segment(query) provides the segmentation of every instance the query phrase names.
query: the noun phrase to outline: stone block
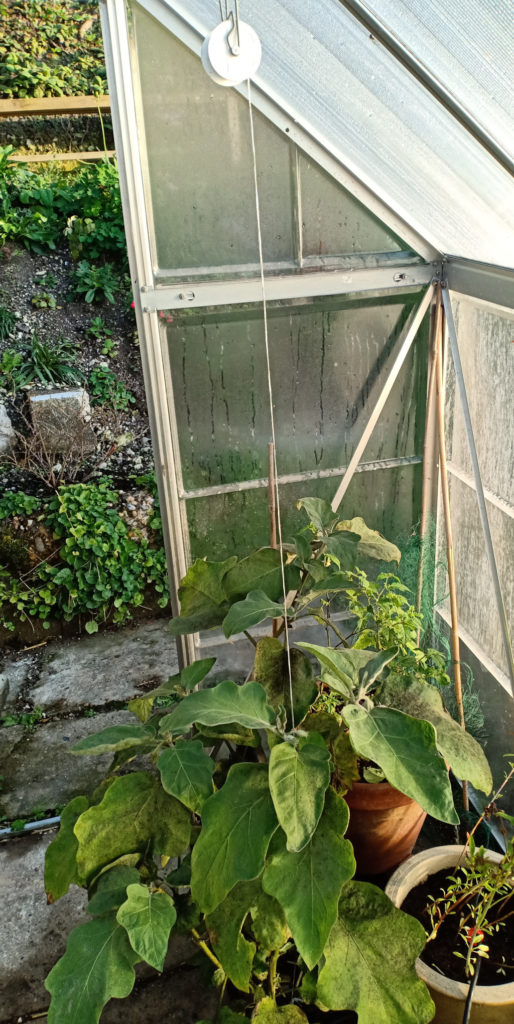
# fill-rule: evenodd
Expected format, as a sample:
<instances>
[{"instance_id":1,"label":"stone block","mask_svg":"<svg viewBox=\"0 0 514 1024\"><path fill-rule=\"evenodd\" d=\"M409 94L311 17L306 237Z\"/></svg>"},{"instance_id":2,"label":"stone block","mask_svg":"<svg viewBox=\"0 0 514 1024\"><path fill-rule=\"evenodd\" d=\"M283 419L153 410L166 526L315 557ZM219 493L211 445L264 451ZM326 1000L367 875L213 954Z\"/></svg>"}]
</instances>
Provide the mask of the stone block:
<instances>
[{"instance_id":1,"label":"stone block","mask_svg":"<svg viewBox=\"0 0 514 1024\"><path fill-rule=\"evenodd\" d=\"M15 432L5 406L0 402L0 455L4 455L10 451L14 445L15 439Z\"/></svg>"},{"instance_id":2,"label":"stone block","mask_svg":"<svg viewBox=\"0 0 514 1024\"><path fill-rule=\"evenodd\" d=\"M30 392L30 407L34 431L49 454L88 454L96 449L96 437L90 424L90 411L89 396L83 388L71 390L35 391Z\"/></svg>"},{"instance_id":3,"label":"stone block","mask_svg":"<svg viewBox=\"0 0 514 1024\"><path fill-rule=\"evenodd\" d=\"M49 645L44 651L39 683L30 693L35 705L52 712L75 711L87 705L100 707L143 695L146 689L159 685L179 670L176 643L169 631L167 619L111 633L105 633L64 644Z\"/></svg>"},{"instance_id":4,"label":"stone block","mask_svg":"<svg viewBox=\"0 0 514 1024\"><path fill-rule=\"evenodd\" d=\"M3 789L0 795L0 805L4 814L10 819L21 818L32 819L34 810L38 809L37 821L42 813L64 805L75 796L90 793L105 776L112 760L111 754L92 757L71 755L71 748L79 739L114 725L135 722L134 716L128 712L117 711L91 717L40 724L33 732L14 727L0 731L0 740L4 733L16 733L2 760Z\"/></svg>"}]
</instances>

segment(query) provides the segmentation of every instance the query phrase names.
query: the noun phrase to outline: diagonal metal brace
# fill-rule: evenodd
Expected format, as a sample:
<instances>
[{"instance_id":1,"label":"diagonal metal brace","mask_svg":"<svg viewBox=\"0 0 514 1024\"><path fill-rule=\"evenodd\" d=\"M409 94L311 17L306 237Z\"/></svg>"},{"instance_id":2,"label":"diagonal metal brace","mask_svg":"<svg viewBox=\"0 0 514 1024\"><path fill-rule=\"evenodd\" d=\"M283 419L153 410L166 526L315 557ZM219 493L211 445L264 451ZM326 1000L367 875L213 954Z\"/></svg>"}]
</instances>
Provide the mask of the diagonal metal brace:
<instances>
[{"instance_id":1,"label":"diagonal metal brace","mask_svg":"<svg viewBox=\"0 0 514 1024\"><path fill-rule=\"evenodd\" d=\"M416 337L419 328L434 297L435 287L432 283L427 289L407 328L402 342L389 374L356 447L342 480L331 503L332 511L337 511L352 479L369 440L406 358Z\"/></svg>"}]
</instances>

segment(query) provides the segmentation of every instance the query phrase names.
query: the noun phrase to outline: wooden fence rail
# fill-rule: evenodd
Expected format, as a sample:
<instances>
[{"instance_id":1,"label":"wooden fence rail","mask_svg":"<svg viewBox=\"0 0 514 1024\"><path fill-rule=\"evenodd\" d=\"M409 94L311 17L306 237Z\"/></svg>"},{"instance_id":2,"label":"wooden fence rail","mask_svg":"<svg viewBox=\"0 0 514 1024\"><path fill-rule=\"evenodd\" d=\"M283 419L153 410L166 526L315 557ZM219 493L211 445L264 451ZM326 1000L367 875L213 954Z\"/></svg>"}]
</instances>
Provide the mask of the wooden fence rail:
<instances>
[{"instance_id":1,"label":"wooden fence rail","mask_svg":"<svg viewBox=\"0 0 514 1024\"><path fill-rule=\"evenodd\" d=\"M91 114L110 113L110 99L108 95L98 96L71 96L36 98L16 98L0 99L0 118L46 115Z\"/></svg>"},{"instance_id":2,"label":"wooden fence rail","mask_svg":"<svg viewBox=\"0 0 514 1024\"><path fill-rule=\"evenodd\" d=\"M110 112L110 100L108 94L98 96L73 96L34 98L16 98L0 99L0 118L6 118L37 116L81 114L101 114ZM9 157L12 162L33 163L100 160L106 157L111 157L115 155L115 150L99 150L95 151L32 153L16 154Z\"/></svg>"}]
</instances>

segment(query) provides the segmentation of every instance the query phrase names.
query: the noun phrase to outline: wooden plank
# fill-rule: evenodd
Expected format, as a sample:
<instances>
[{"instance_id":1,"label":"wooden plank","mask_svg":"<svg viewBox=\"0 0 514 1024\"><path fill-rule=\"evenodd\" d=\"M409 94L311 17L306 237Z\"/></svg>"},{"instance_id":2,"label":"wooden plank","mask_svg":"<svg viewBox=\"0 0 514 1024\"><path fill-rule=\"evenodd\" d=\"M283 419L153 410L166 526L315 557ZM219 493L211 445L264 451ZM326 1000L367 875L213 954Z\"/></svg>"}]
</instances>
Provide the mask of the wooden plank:
<instances>
[{"instance_id":1,"label":"wooden plank","mask_svg":"<svg viewBox=\"0 0 514 1024\"><path fill-rule=\"evenodd\" d=\"M80 152L58 153L53 152L47 153L41 153L19 154L11 156L8 159L13 162L32 163L37 163L63 161L71 162L89 160L100 160L106 157L111 157L115 156L115 150L103 150L101 151L86 151Z\"/></svg>"},{"instance_id":2,"label":"wooden plank","mask_svg":"<svg viewBox=\"0 0 514 1024\"><path fill-rule=\"evenodd\" d=\"M94 114L99 112L106 113L110 112L110 99L108 95L98 96L71 96L36 98L16 98L0 99L0 117L6 118L15 117L45 115Z\"/></svg>"}]
</instances>

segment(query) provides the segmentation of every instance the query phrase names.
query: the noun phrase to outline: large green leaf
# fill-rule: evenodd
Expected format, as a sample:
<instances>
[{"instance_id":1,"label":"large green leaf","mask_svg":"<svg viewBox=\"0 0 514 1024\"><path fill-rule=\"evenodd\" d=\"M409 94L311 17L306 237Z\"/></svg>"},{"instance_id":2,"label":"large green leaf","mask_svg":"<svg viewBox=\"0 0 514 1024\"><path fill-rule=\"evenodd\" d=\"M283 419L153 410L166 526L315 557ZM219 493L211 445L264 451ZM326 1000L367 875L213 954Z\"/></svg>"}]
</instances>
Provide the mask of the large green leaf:
<instances>
[{"instance_id":1,"label":"large green leaf","mask_svg":"<svg viewBox=\"0 0 514 1024\"><path fill-rule=\"evenodd\" d=\"M359 540L359 535L356 533L345 531L331 535L325 541L325 548L328 554L334 557L337 561L338 568L342 571L345 571L354 569L357 561L357 552Z\"/></svg>"},{"instance_id":2,"label":"large green leaf","mask_svg":"<svg viewBox=\"0 0 514 1024\"><path fill-rule=\"evenodd\" d=\"M281 556L279 550L268 547L264 547L255 551L250 555L239 562L228 572L223 582L225 592L228 600L232 603L243 597L253 590L260 590L273 600L278 599L282 592Z\"/></svg>"},{"instance_id":3,"label":"large green leaf","mask_svg":"<svg viewBox=\"0 0 514 1024\"><path fill-rule=\"evenodd\" d=\"M224 578L237 561L237 557L233 556L222 562L210 562L201 559L196 561L190 568L181 582L178 593L182 613L170 623L170 630L174 636L220 625L228 609L229 603L223 585Z\"/></svg>"},{"instance_id":4,"label":"large green leaf","mask_svg":"<svg viewBox=\"0 0 514 1024\"><path fill-rule=\"evenodd\" d=\"M437 749L435 730L430 723L413 718L399 711L383 707L376 707L367 712L362 706L348 705L343 710L343 717L349 727L351 742L360 756L379 765L391 785L419 803L421 807L434 817L456 825L459 820L454 807L451 788L445 764Z\"/></svg>"},{"instance_id":5,"label":"large green leaf","mask_svg":"<svg viewBox=\"0 0 514 1024\"><path fill-rule=\"evenodd\" d=\"M82 924L71 933L65 954L54 967L46 979L45 986L52 997L47 1019L48 1024L97 1024L105 1004L112 998L125 998L132 990L135 979L134 965L139 958L130 945L125 929L118 924L115 915L111 914Z\"/></svg>"},{"instance_id":6,"label":"large green leaf","mask_svg":"<svg viewBox=\"0 0 514 1024\"><path fill-rule=\"evenodd\" d=\"M486 794L490 793L493 783L491 772L482 748L472 736L466 731L445 711L441 695L435 687L420 679L410 680L402 676L391 674L380 689L380 702L414 717L426 720L432 724L436 731L436 743L439 751L458 779L468 779L473 786Z\"/></svg>"},{"instance_id":7,"label":"large green leaf","mask_svg":"<svg viewBox=\"0 0 514 1024\"><path fill-rule=\"evenodd\" d=\"M276 722L276 714L266 702L266 694L263 688L253 680L240 686L227 679L211 689L201 690L190 694L169 714L164 716L160 722L160 732L178 735L186 733L193 724L197 724L211 727L236 722L248 729L273 728Z\"/></svg>"},{"instance_id":8,"label":"large green leaf","mask_svg":"<svg viewBox=\"0 0 514 1024\"><path fill-rule=\"evenodd\" d=\"M416 977L415 960L422 950L426 939L423 927L414 919L396 908L382 891L369 883L349 882L343 889L339 903L338 919L331 932L324 953L324 965L320 972L317 989L318 1000L330 1010L352 1009L357 1013L359 1024L426 1024L433 1019L434 1007L425 984Z\"/></svg>"},{"instance_id":9,"label":"large green leaf","mask_svg":"<svg viewBox=\"0 0 514 1024\"><path fill-rule=\"evenodd\" d=\"M152 739L153 731L137 724L128 724L109 727L97 733L85 737L77 742L71 749L71 753L78 755L97 755L121 750L147 744Z\"/></svg>"},{"instance_id":10,"label":"large green leaf","mask_svg":"<svg viewBox=\"0 0 514 1024\"><path fill-rule=\"evenodd\" d=\"M277 711L282 707L286 709L289 725L291 725L291 691L287 653L279 639L272 637L263 637L258 640L255 655L253 673L254 679L264 687L269 704ZM295 725L301 722L317 695L317 689L312 664L304 653L294 648L290 650L291 677L293 696L293 712Z\"/></svg>"},{"instance_id":11,"label":"large green leaf","mask_svg":"<svg viewBox=\"0 0 514 1024\"><path fill-rule=\"evenodd\" d=\"M117 911L117 921L126 929L131 946L140 958L158 970L162 971L168 947L169 935L177 917L175 906L170 896L163 891L152 892L147 886L139 884L129 884L127 891L127 898Z\"/></svg>"},{"instance_id":12,"label":"large green leaf","mask_svg":"<svg viewBox=\"0 0 514 1024\"><path fill-rule=\"evenodd\" d=\"M324 499L306 497L297 501L297 506L299 509L303 508L314 526L319 533L328 534L334 529L338 519L338 513L333 511L329 502Z\"/></svg>"},{"instance_id":13,"label":"large green leaf","mask_svg":"<svg viewBox=\"0 0 514 1024\"><path fill-rule=\"evenodd\" d=\"M204 746L212 746L226 740L240 746L255 747L259 747L261 743L260 737L258 731L245 728L234 722L225 725L215 726L197 726L196 736L201 740Z\"/></svg>"},{"instance_id":14,"label":"large green leaf","mask_svg":"<svg viewBox=\"0 0 514 1024\"><path fill-rule=\"evenodd\" d=\"M309 969L313 969L320 959L331 929L336 919L339 894L343 885L354 875L355 867L352 844L343 838L348 824L348 809L345 801L329 788L326 795L325 807L316 831L307 846L299 854L287 851L285 834L279 832L273 842L273 848L263 876L263 888L279 902L284 910L287 922L299 951Z\"/></svg>"},{"instance_id":15,"label":"large green leaf","mask_svg":"<svg viewBox=\"0 0 514 1024\"><path fill-rule=\"evenodd\" d=\"M252 1018L253 1021L259 1024L308 1024L308 1018L301 1008L295 1004L290 1004L277 1006L275 1000L270 997L266 997L258 1003Z\"/></svg>"},{"instance_id":16,"label":"large green leaf","mask_svg":"<svg viewBox=\"0 0 514 1024\"><path fill-rule=\"evenodd\" d=\"M352 519L341 521L337 524L336 530L349 531L359 535L358 554L363 556L385 561L394 561L399 563L401 558L401 553L397 546L388 541L378 532L369 528L361 517L356 517Z\"/></svg>"},{"instance_id":17,"label":"large green leaf","mask_svg":"<svg viewBox=\"0 0 514 1024\"><path fill-rule=\"evenodd\" d=\"M212 776L216 765L204 750L200 741L180 741L172 748L167 748L161 753L158 763L162 783L165 790L178 799L195 813L200 813L204 802L213 792Z\"/></svg>"},{"instance_id":18,"label":"large green leaf","mask_svg":"<svg viewBox=\"0 0 514 1024\"><path fill-rule=\"evenodd\" d=\"M45 889L50 904L68 892L70 884L82 884L78 873L76 859L78 848L78 841L73 830L76 822L82 813L89 808L89 800L83 796L77 796L62 811L59 832L46 851L44 875Z\"/></svg>"},{"instance_id":19,"label":"large green leaf","mask_svg":"<svg viewBox=\"0 0 514 1024\"><path fill-rule=\"evenodd\" d=\"M236 883L256 878L262 870L269 842L278 825L269 788L267 765L244 763L232 766L222 789L205 802L202 814L202 831L193 849L191 890L193 898L204 913L210 913L218 906Z\"/></svg>"},{"instance_id":20,"label":"large green leaf","mask_svg":"<svg viewBox=\"0 0 514 1024\"><path fill-rule=\"evenodd\" d=\"M254 590L249 592L244 599L233 604L223 621L223 630L227 638L251 628L268 618L278 618L284 615L284 602L279 603L269 598L263 590Z\"/></svg>"},{"instance_id":21,"label":"large green leaf","mask_svg":"<svg viewBox=\"0 0 514 1024\"><path fill-rule=\"evenodd\" d=\"M327 672L322 675L325 682L338 692L347 697L352 693L356 693L359 687L359 671L375 658L377 652L357 650L353 648L348 650L334 649L298 641L297 646L310 652L315 656Z\"/></svg>"},{"instance_id":22,"label":"large green leaf","mask_svg":"<svg viewBox=\"0 0 514 1024\"><path fill-rule=\"evenodd\" d=\"M172 676L145 697L136 698L128 703L128 707L142 722L146 722L150 716L155 701L158 697L167 696L176 692L177 688L185 690L191 690L203 680L217 660L213 658L199 659Z\"/></svg>"},{"instance_id":23,"label":"large green leaf","mask_svg":"<svg viewBox=\"0 0 514 1024\"><path fill-rule=\"evenodd\" d=\"M127 887L140 881L139 871L134 867L127 864L118 864L101 874L94 886L94 892L88 903L87 912L93 916L98 916L117 910L125 900Z\"/></svg>"},{"instance_id":24,"label":"large green leaf","mask_svg":"<svg viewBox=\"0 0 514 1024\"><path fill-rule=\"evenodd\" d=\"M225 972L234 985L242 991L248 992L256 947L255 943L246 939L242 933L243 926L261 886L260 879L250 882L242 882L236 885L218 907L204 919L214 951L221 963Z\"/></svg>"},{"instance_id":25,"label":"large green leaf","mask_svg":"<svg viewBox=\"0 0 514 1024\"><path fill-rule=\"evenodd\" d=\"M77 863L79 871L88 880L99 873L101 868L127 853L144 852L149 849L167 856L178 856L188 848L190 837L190 815L184 806L172 796L165 793L157 779L143 771L116 778L99 803L83 813L74 826L78 842Z\"/></svg>"},{"instance_id":26,"label":"large green leaf","mask_svg":"<svg viewBox=\"0 0 514 1024\"><path fill-rule=\"evenodd\" d=\"M325 795L330 779L330 754L323 739L315 732L300 740L297 747L285 742L278 744L272 749L269 764L269 785L275 809L279 822L287 837L287 850L295 852L301 851L309 841L315 830L321 816L325 799Z\"/></svg>"}]
</instances>

